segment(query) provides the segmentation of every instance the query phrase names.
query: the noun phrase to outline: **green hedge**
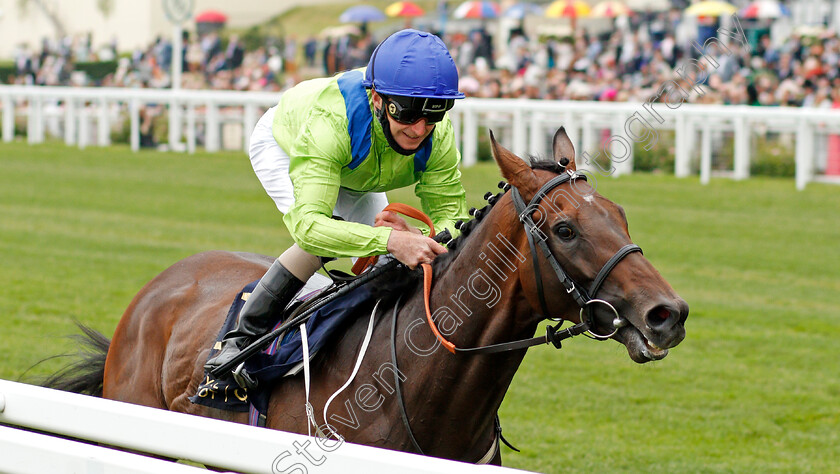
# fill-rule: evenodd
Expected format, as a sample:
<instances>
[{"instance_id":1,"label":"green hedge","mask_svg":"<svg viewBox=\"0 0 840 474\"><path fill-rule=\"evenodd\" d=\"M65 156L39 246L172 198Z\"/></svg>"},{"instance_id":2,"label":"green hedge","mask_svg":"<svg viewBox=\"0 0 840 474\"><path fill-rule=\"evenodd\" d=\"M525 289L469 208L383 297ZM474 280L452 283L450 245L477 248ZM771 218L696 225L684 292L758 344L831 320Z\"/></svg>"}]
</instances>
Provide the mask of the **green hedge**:
<instances>
[{"instance_id":1,"label":"green hedge","mask_svg":"<svg viewBox=\"0 0 840 474\"><path fill-rule=\"evenodd\" d=\"M794 177L796 165L795 162L795 151L792 144L786 144L777 137L772 138L766 137L759 137L753 143L753 152L750 161L750 174L757 176Z\"/></svg>"},{"instance_id":2,"label":"green hedge","mask_svg":"<svg viewBox=\"0 0 840 474\"><path fill-rule=\"evenodd\" d=\"M634 171L674 173L675 155L674 145L675 141L675 135L674 131L659 130L658 133L658 140L654 146L649 150L645 150L644 144L635 142L633 144L633 154Z\"/></svg>"},{"instance_id":3,"label":"green hedge","mask_svg":"<svg viewBox=\"0 0 840 474\"><path fill-rule=\"evenodd\" d=\"M15 66L13 62L9 61L0 61L0 83L10 83L12 78L15 74Z\"/></svg>"},{"instance_id":4,"label":"green hedge","mask_svg":"<svg viewBox=\"0 0 840 474\"><path fill-rule=\"evenodd\" d=\"M75 63L74 68L75 71L80 71L85 72L90 80L94 82L99 82L108 75L116 72L118 64L117 60L111 61L85 62L79 62Z\"/></svg>"}]
</instances>

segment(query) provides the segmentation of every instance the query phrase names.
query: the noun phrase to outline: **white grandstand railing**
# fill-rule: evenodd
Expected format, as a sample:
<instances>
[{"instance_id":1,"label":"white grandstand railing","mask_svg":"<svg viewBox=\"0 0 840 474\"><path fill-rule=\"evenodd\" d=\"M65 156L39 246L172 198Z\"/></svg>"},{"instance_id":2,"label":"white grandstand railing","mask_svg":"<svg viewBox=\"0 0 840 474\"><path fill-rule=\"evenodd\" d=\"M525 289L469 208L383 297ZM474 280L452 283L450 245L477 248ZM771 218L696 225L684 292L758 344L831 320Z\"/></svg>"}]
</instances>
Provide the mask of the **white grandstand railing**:
<instances>
[{"instance_id":1,"label":"white grandstand railing","mask_svg":"<svg viewBox=\"0 0 840 474\"><path fill-rule=\"evenodd\" d=\"M238 472L253 473L383 473L420 474L443 473L484 474L526 472L502 467L469 464L335 441L326 441L306 436L173 412L0 380L0 426L0 444L0 473L82 472L99 473L185 473L200 472L197 468L51 436L63 436L168 458L181 459ZM25 430L37 430L47 434L40 434Z\"/></svg>"},{"instance_id":2,"label":"white grandstand railing","mask_svg":"<svg viewBox=\"0 0 840 474\"><path fill-rule=\"evenodd\" d=\"M839 178L819 176L816 164L823 161L814 145L817 139L825 139L825 134L840 134L840 109L728 106L690 104L589 102L510 99L469 99L458 102L451 114L465 167L477 162L480 137L486 127L495 131L505 145L517 154L548 154L551 134L562 124L580 150L596 156L605 133L631 141L624 127L633 116L642 117L653 131L671 130L675 132L675 175L686 177L697 167L702 182L707 184L712 174L712 137L730 131L734 137L734 166L726 175L736 179L747 179L750 173L751 135L754 131L789 133L795 135L796 185L799 190L814 180L837 182ZM213 152L222 148L222 126L235 126L241 138L234 148L247 150L249 136L263 110L277 103L280 93L192 90L0 86L0 105L2 109L2 140L13 141L15 117L26 117L27 140L31 143L44 142L46 124L51 123L62 133L67 144L83 147L93 144L106 145L110 142L110 130L122 111L127 111L130 122L130 143L133 150L139 149L140 109L149 104L165 104L169 115L170 149L194 152L198 144L198 129L204 129L204 149ZM624 160L615 160L612 176L633 172L632 150ZM699 147L699 164L692 166L692 156Z\"/></svg>"}]
</instances>

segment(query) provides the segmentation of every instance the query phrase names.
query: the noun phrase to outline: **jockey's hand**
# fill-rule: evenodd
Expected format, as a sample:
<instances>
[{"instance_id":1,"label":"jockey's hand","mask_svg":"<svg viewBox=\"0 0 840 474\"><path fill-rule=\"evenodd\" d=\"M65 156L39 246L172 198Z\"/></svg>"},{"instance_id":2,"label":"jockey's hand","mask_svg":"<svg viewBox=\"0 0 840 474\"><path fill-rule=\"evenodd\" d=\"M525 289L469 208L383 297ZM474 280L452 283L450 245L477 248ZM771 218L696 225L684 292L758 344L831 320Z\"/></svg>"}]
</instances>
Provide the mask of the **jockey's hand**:
<instances>
[{"instance_id":1,"label":"jockey's hand","mask_svg":"<svg viewBox=\"0 0 840 474\"><path fill-rule=\"evenodd\" d=\"M408 224L406 220L396 213L391 211L383 211L378 214L375 217L374 227L385 226L393 228L394 230L410 232L415 234L422 235L422 233L419 229Z\"/></svg>"},{"instance_id":2,"label":"jockey's hand","mask_svg":"<svg viewBox=\"0 0 840 474\"><path fill-rule=\"evenodd\" d=\"M423 235L419 235L409 231L395 230L391 232L387 245L387 249L395 258L412 269L416 268L418 264L431 263L436 256L447 252L446 248L432 239Z\"/></svg>"}]
</instances>

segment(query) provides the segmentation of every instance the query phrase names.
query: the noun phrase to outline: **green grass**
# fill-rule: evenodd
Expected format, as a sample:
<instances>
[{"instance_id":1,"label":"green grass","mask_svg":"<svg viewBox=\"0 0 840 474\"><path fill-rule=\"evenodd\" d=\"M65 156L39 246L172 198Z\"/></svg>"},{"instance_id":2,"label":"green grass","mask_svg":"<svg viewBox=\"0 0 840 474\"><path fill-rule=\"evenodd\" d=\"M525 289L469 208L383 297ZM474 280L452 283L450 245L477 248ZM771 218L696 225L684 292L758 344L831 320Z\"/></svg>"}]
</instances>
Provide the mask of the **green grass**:
<instances>
[{"instance_id":1,"label":"green grass","mask_svg":"<svg viewBox=\"0 0 840 474\"><path fill-rule=\"evenodd\" d=\"M641 174L617 179L599 179L598 191L626 207L632 238L691 306L686 339L664 361L640 366L630 361L623 346L573 338L559 351L543 347L529 351L500 412L505 434L523 453L504 450L505 465L543 472L830 472L840 467L840 309L840 220L837 213L840 188L815 184L798 193L791 179L714 180L706 187L696 180ZM210 249L244 250L276 255L292 242L242 153L184 155L152 152L131 153L125 148L92 148L82 151L59 144L34 145L0 144L0 348L0 378L16 380L37 360L73 348L62 336L74 332L73 317L110 335L127 303L145 282L182 257ZM495 166L484 163L463 172L472 206L499 180ZM25 375L44 375L59 366L52 360ZM410 191L392 193L392 200L414 201Z\"/></svg>"}]
</instances>

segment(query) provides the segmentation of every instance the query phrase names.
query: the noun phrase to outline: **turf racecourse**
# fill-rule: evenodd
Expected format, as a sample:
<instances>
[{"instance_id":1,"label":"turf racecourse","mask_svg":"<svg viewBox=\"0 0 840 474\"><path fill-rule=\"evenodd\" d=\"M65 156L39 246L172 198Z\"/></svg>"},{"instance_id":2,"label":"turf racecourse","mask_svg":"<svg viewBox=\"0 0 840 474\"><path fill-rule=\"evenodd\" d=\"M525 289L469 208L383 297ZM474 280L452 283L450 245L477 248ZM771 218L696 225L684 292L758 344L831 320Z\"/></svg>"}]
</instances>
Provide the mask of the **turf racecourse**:
<instances>
[{"instance_id":1,"label":"turf racecourse","mask_svg":"<svg viewBox=\"0 0 840 474\"><path fill-rule=\"evenodd\" d=\"M500 411L505 434L523 453L504 450L505 465L543 472L826 472L840 470L840 308L840 187L813 185L796 193L793 181L756 178L741 182L717 179L704 188L697 180L640 174L618 179L599 179L598 191L626 208L633 239L691 306L686 340L663 361L640 366L630 361L624 348L611 341L600 343L581 338L566 342L562 351L541 347L530 350ZM184 155L152 152L132 153L125 148L79 150L59 144L35 145L0 143L0 379L40 376L59 366L52 360L24 374L36 360L72 349L72 343L61 336L74 332L73 317L109 335L133 295L153 276L182 257L209 249L245 250L275 255L292 242L242 153ZM499 180L495 166L484 164L463 171L472 206ZM411 190L391 194L392 200L414 202Z\"/></svg>"}]
</instances>

